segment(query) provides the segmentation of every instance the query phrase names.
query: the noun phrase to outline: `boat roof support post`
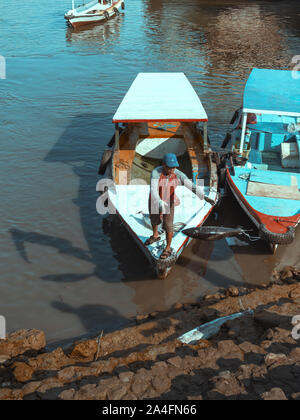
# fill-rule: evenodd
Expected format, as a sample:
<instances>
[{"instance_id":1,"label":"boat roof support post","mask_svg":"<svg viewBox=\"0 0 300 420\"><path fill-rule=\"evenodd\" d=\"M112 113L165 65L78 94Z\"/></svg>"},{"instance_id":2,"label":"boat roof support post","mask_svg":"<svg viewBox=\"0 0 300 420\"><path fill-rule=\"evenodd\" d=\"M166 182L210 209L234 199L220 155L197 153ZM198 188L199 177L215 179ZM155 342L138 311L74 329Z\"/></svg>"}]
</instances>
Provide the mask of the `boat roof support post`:
<instances>
[{"instance_id":1,"label":"boat roof support post","mask_svg":"<svg viewBox=\"0 0 300 420\"><path fill-rule=\"evenodd\" d=\"M72 0L72 10L75 10L75 0Z\"/></svg>"},{"instance_id":2,"label":"boat roof support post","mask_svg":"<svg viewBox=\"0 0 300 420\"><path fill-rule=\"evenodd\" d=\"M115 123L115 149L118 150L119 150L119 124L117 123Z\"/></svg>"},{"instance_id":3,"label":"boat roof support post","mask_svg":"<svg viewBox=\"0 0 300 420\"><path fill-rule=\"evenodd\" d=\"M240 153L242 156L243 152L245 139L246 128L247 122L247 113L244 112L243 114L242 127L241 139L240 146Z\"/></svg>"},{"instance_id":4,"label":"boat roof support post","mask_svg":"<svg viewBox=\"0 0 300 420\"><path fill-rule=\"evenodd\" d=\"M207 122L203 122L203 137L204 145L204 149L207 149L208 147L208 124Z\"/></svg>"}]
</instances>

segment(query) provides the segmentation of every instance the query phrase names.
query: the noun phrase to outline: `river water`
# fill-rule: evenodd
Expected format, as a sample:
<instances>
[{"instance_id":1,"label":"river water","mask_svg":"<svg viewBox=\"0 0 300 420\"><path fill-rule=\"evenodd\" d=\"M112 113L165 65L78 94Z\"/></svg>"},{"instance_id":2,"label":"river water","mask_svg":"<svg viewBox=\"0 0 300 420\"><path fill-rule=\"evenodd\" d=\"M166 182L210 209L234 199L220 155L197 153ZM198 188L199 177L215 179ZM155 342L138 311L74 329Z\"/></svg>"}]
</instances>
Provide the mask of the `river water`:
<instances>
[{"instance_id":1,"label":"river water","mask_svg":"<svg viewBox=\"0 0 300 420\"><path fill-rule=\"evenodd\" d=\"M246 79L252 67L291 69L292 58L300 53L300 1L168 0L127 0L125 13L102 24L80 31L68 29L62 15L71 7L71 0L29 0L18 7L17 2L3 2L0 20L0 54L6 60L6 79L0 79L0 122L1 158L0 175L1 195L0 218L0 313L6 317L8 332L25 327L43 329L49 343L62 342L77 337L115 329L127 324L130 316L166 309L178 302L196 301L204 294L229 285L259 284L268 282L274 268L284 264L299 264L299 233L293 246L280 248L275 256L270 255L264 244L230 246L225 240L213 243L195 242L185 251L167 280L157 280L140 250L136 246L123 227L96 213L97 194L95 190L99 160L113 129L111 118L125 93L138 72L157 71L179 71L185 73L201 98L209 117L209 133L215 149L220 146L233 112L241 103L241 96ZM248 219L229 196L224 201L218 221L212 216L210 223L222 222L228 225L249 224Z\"/></svg>"}]
</instances>

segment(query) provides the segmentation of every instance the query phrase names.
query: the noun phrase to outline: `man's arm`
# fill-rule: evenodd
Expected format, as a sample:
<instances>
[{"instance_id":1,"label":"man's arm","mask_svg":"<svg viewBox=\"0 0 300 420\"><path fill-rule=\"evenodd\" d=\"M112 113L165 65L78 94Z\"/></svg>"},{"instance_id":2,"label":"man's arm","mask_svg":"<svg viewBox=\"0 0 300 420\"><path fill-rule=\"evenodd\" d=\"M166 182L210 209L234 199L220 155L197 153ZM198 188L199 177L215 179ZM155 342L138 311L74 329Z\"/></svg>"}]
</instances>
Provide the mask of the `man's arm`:
<instances>
[{"instance_id":1,"label":"man's arm","mask_svg":"<svg viewBox=\"0 0 300 420\"><path fill-rule=\"evenodd\" d=\"M151 204L150 202L151 209L151 213L156 214L160 213L162 209L161 208L163 203L159 195L159 181L161 173L158 168L157 168L152 171L151 176L150 184Z\"/></svg>"},{"instance_id":2,"label":"man's arm","mask_svg":"<svg viewBox=\"0 0 300 420\"><path fill-rule=\"evenodd\" d=\"M217 204L211 199L204 194L204 186L200 187L198 186L189 179L186 174L176 169L175 173L181 184L185 186L198 196L202 201L203 199L212 205L213 205Z\"/></svg>"}]
</instances>

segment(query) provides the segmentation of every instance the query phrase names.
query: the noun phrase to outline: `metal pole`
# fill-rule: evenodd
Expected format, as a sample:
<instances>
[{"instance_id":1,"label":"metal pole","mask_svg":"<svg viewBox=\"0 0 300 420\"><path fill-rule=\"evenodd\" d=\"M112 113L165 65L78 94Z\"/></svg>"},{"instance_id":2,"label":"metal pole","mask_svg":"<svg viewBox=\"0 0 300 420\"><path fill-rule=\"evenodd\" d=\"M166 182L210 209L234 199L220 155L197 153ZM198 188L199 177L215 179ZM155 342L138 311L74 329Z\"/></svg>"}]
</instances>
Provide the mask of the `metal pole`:
<instances>
[{"instance_id":1,"label":"metal pole","mask_svg":"<svg viewBox=\"0 0 300 420\"><path fill-rule=\"evenodd\" d=\"M115 150L119 150L119 125L117 122L115 125Z\"/></svg>"},{"instance_id":2,"label":"metal pole","mask_svg":"<svg viewBox=\"0 0 300 420\"><path fill-rule=\"evenodd\" d=\"M208 146L208 126L207 122L204 122L203 126L204 146L205 150Z\"/></svg>"},{"instance_id":3,"label":"metal pole","mask_svg":"<svg viewBox=\"0 0 300 420\"><path fill-rule=\"evenodd\" d=\"M241 136L240 149L240 154L242 155L243 153L245 137L247 121L247 113L243 113L243 117L242 130Z\"/></svg>"},{"instance_id":4,"label":"metal pole","mask_svg":"<svg viewBox=\"0 0 300 420\"><path fill-rule=\"evenodd\" d=\"M72 10L76 9L75 8L75 2L74 4L75 0L72 0Z\"/></svg>"}]
</instances>

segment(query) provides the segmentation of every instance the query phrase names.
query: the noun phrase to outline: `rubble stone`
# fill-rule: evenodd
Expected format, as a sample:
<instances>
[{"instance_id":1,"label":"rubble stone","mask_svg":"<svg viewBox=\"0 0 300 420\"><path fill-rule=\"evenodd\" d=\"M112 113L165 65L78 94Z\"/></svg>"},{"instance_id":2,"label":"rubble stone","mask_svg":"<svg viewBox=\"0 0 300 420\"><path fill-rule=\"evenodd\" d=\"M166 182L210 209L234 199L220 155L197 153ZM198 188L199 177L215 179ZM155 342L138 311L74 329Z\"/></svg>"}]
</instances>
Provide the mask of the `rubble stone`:
<instances>
[{"instance_id":1,"label":"rubble stone","mask_svg":"<svg viewBox=\"0 0 300 420\"><path fill-rule=\"evenodd\" d=\"M104 336L101 341L101 348L98 359L94 361L98 348L97 340L78 341L66 354L60 346L55 351L40 353L45 343L41 334L28 330L11 335L7 340L1 341L0 363L5 360L0 366L0 399L53 399L78 400L189 399L217 400L236 399L260 399L269 400L300 399L300 352L297 340L292 337L292 318L300 312L300 306L297 302L298 286L294 281L300 272L289 269L293 274L293 282L245 291L241 297L232 292L221 300L215 296L210 300L202 300L196 304L186 304L163 314L152 314L141 323ZM193 344L184 344L177 339L180 335L208 321L241 311L241 299L245 308L253 308L255 314L228 322L208 340L201 340Z\"/></svg>"},{"instance_id":2,"label":"rubble stone","mask_svg":"<svg viewBox=\"0 0 300 420\"><path fill-rule=\"evenodd\" d=\"M262 395L262 399L265 400L287 400L287 398L285 394L282 389L278 388L274 388L270 391L263 394Z\"/></svg>"},{"instance_id":3,"label":"rubble stone","mask_svg":"<svg viewBox=\"0 0 300 420\"><path fill-rule=\"evenodd\" d=\"M8 338L4 340L0 340L0 355L3 355L13 357L23 354L28 351L33 350L39 351L45 348L46 344L45 334L41 331L33 329L29 330L21 330L13 333L8 336Z\"/></svg>"},{"instance_id":4,"label":"rubble stone","mask_svg":"<svg viewBox=\"0 0 300 420\"><path fill-rule=\"evenodd\" d=\"M15 362L13 365L13 374L17 382L26 382L30 380L31 379L34 372L34 370L29 366L25 363L19 362Z\"/></svg>"},{"instance_id":5,"label":"rubble stone","mask_svg":"<svg viewBox=\"0 0 300 420\"><path fill-rule=\"evenodd\" d=\"M93 360L95 355L96 355L98 347L96 340L88 340L86 341L78 342L74 347L71 353L70 357L76 359L84 359Z\"/></svg>"}]
</instances>

